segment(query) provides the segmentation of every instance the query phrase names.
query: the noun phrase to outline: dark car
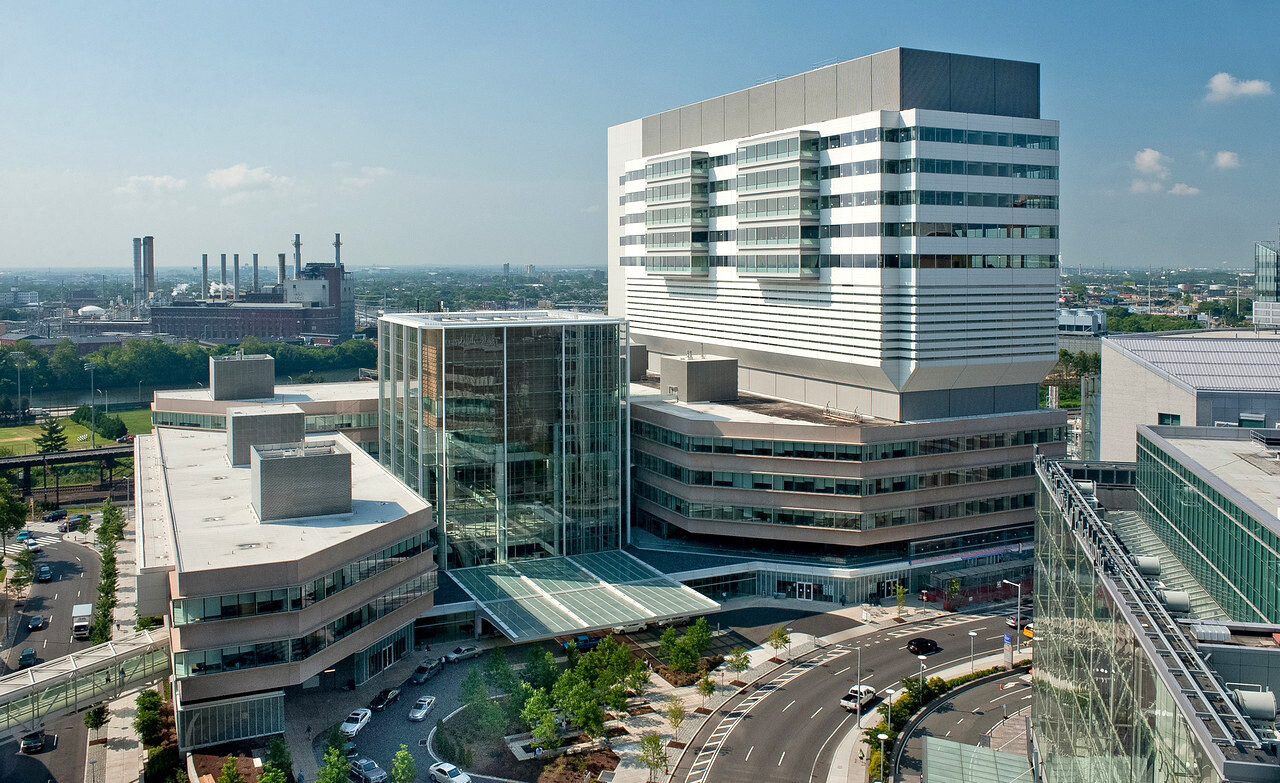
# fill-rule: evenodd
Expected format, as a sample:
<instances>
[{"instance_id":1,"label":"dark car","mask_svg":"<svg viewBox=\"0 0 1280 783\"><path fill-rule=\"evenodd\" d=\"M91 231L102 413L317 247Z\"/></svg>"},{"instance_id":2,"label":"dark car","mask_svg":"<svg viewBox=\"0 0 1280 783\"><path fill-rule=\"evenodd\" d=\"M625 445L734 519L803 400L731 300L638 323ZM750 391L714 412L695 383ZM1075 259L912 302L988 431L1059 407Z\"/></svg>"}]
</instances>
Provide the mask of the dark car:
<instances>
[{"instance_id":1,"label":"dark car","mask_svg":"<svg viewBox=\"0 0 1280 783\"><path fill-rule=\"evenodd\" d=\"M43 583L52 581L53 577L52 569L47 565L42 564L38 567L35 578L37 582Z\"/></svg>"},{"instance_id":2,"label":"dark car","mask_svg":"<svg viewBox=\"0 0 1280 783\"><path fill-rule=\"evenodd\" d=\"M370 704L370 709L376 712L384 710L388 706L398 700L400 693L398 689L393 688L383 690L377 694Z\"/></svg>"},{"instance_id":3,"label":"dark car","mask_svg":"<svg viewBox=\"0 0 1280 783\"><path fill-rule=\"evenodd\" d=\"M435 658L423 660L410 677L411 684L419 685L423 684L442 670L443 666L439 660Z\"/></svg>"},{"instance_id":4,"label":"dark car","mask_svg":"<svg viewBox=\"0 0 1280 783\"><path fill-rule=\"evenodd\" d=\"M36 652L34 648L24 648L21 653L18 662L19 668L24 668L34 666L37 661Z\"/></svg>"},{"instance_id":5,"label":"dark car","mask_svg":"<svg viewBox=\"0 0 1280 783\"><path fill-rule=\"evenodd\" d=\"M37 631L44 627L45 623L45 619L39 615L35 615L30 618L27 625L29 631Z\"/></svg>"},{"instance_id":6,"label":"dark car","mask_svg":"<svg viewBox=\"0 0 1280 783\"><path fill-rule=\"evenodd\" d=\"M44 522L50 522L59 521L67 518L67 511L64 509L58 509L45 513L42 518Z\"/></svg>"},{"instance_id":7,"label":"dark car","mask_svg":"<svg viewBox=\"0 0 1280 783\"><path fill-rule=\"evenodd\" d=\"M922 637L918 637L910 640L907 644L908 651L916 655L927 654L935 652L939 649L937 643L931 639Z\"/></svg>"},{"instance_id":8,"label":"dark car","mask_svg":"<svg viewBox=\"0 0 1280 783\"><path fill-rule=\"evenodd\" d=\"M35 732L23 736L20 743L20 752L25 753L32 754L40 752L44 748L45 738L43 732Z\"/></svg>"}]
</instances>

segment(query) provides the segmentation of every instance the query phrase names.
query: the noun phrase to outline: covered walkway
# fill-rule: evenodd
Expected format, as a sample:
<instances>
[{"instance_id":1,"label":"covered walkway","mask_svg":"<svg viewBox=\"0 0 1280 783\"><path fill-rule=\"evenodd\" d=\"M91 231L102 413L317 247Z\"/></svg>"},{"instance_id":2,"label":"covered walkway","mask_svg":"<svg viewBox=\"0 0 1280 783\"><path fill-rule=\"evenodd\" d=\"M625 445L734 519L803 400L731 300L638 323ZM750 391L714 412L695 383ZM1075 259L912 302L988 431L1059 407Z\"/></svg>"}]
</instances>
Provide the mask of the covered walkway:
<instances>
[{"instance_id":1,"label":"covered walkway","mask_svg":"<svg viewBox=\"0 0 1280 783\"><path fill-rule=\"evenodd\" d=\"M37 729L48 718L74 712L113 698L139 684L154 681L170 670L168 630L160 628L142 631L19 671L0 678L0 731L24 733Z\"/></svg>"}]
</instances>

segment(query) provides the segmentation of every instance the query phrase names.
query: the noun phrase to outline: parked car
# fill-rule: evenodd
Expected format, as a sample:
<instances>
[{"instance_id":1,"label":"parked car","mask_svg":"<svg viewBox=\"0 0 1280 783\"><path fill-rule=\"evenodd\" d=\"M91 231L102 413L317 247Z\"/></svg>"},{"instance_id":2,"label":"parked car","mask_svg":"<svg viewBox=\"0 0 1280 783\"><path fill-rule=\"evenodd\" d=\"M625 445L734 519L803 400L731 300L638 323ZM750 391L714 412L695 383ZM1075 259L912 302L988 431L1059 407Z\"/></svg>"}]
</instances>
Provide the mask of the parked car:
<instances>
[{"instance_id":1,"label":"parked car","mask_svg":"<svg viewBox=\"0 0 1280 783\"><path fill-rule=\"evenodd\" d=\"M116 439L116 443L127 444L131 444L134 442L135 436L131 434L127 434Z\"/></svg>"},{"instance_id":2,"label":"parked car","mask_svg":"<svg viewBox=\"0 0 1280 783\"><path fill-rule=\"evenodd\" d=\"M39 615L35 615L30 618L27 625L29 631L37 631L44 627L45 623L45 619Z\"/></svg>"},{"instance_id":3,"label":"parked car","mask_svg":"<svg viewBox=\"0 0 1280 783\"><path fill-rule=\"evenodd\" d=\"M63 520L59 524L57 529L59 533L66 533L71 532L76 529L76 524L70 520Z\"/></svg>"},{"instance_id":4,"label":"parked car","mask_svg":"<svg viewBox=\"0 0 1280 783\"><path fill-rule=\"evenodd\" d=\"M443 666L438 658L429 658L422 661L410 677L411 684L419 685L423 684L442 670Z\"/></svg>"},{"instance_id":5,"label":"parked car","mask_svg":"<svg viewBox=\"0 0 1280 783\"><path fill-rule=\"evenodd\" d=\"M24 542L27 549L34 554L42 553L42 548L40 544L32 538Z\"/></svg>"},{"instance_id":6,"label":"parked car","mask_svg":"<svg viewBox=\"0 0 1280 783\"><path fill-rule=\"evenodd\" d=\"M876 690L872 686L866 685L858 685L850 688L848 692L840 701L841 706L849 712L857 712L860 708L865 711L866 706L876 697Z\"/></svg>"},{"instance_id":7,"label":"parked car","mask_svg":"<svg viewBox=\"0 0 1280 783\"><path fill-rule=\"evenodd\" d=\"M346 737L355 737L368 723L372 714L370 710L363 708L352 711L340 726L339 729Z\"/></svg>"},{"instance_id":8,"label":"parked car","mask_svg":"<svg viewBox=\"0 0 1280 783\"><path fill-rule=\"evenodd\" d=\"M445 655L447 662L454 663L472 658L476 658L481 654L478 647L469 645L464 645L456 648Z\"/></svg>"},{"instance_id":9,"label":"parked car","mask_svg":"<svg viewBox=\"0 0 1280 783\"><path fill-rule=\"evenodd\" d=\"M34 666L37 662L36 652L34 648L26 648L21 651L18 663L19 669Z\"/></svg>"},{"instance_id":10,"label":"parked car","mask_svg":"<svg viewBox=\"0 0 1280 783\"><path fill-rule=\"evenodd\" d=\"M47 564L42 564L37 568L36 577L36 581L43 583L52 581L53 577L52 569Z\"/></svg>"},{"instance_id":11,"label":"parked car","mask_svg":"<svg viewBox=\"0 0 1280 783\"><path fill-rule=\"evenodd\" d=\"M627 624L616 626L611 630L615 634L636 633L644 631L647 627L647 622L637 622L632 624Z\"/></svg>"},{"instance_id":12,"label":"parked car","mask_svg":"<svg viewBox=\"0 0 1280 783\"><path fill-rule=\"evenodd\" d=\"M567 649L571 643L574 644L579 652L584 652L593 648L599 645L601 640L599 637L592 637L585 635L578 635L572 640L565 642L563 646Z\"/></svg>"},{"instance_id":13,"label":"parked car","mask_svg":"<svg viewBox=\"0 0 1280 783\"><path fill-rule=\"evenodd\" d=\"M418 699L409 713L408 719L413 722L419 722L425 719L434 707L437 699L433 696L425 696Z\"/></svg>"},{"instance_id":14,"label":"parked car","mask_svg":"<svg viewBox=\"0 0 1280 783\"><path fill-rule=\"evenodd\" d=\"M23 736L20 743L20 751L23 753L32 754L37 753L43 750L45 742L45 737L42 731L37 731Z\"/></svg>"},{"instance_id":15,"label":"parked car","mask_svg":"<svg viewBox=\"0 0 1280 783\"><path fill-rule=\"evenodd\" d=\"M346 742L341 748L344 758L349 761L353 761L360 757L355 742Z\"/></svg>"},{"instance_id":16,"label":"parked car","mask_svg":"<svg viewBox=\"0 0 1280 783\"><path fill-rule=\"evenodd\" d=\"M377 694L370 704L370 709L375 712L383 711L388 706L398 700L400 693L399 689L392 688L390 689L384 689Z\"/></svg>"},{"instance_id":17,"label":"parked car","mask_svg":"<svg viewBox=\"0 0 1280 783\"><path fill-rule=\"evenodd\" d=\"M45 513L42 517L43 522L52 522L62 520L67 518L68 514L65 509L56 509Z\"/></svg>"},{"instance_id":18,"label":"parked car","mask_svg":"<svg viewBox=\"0 0 1280 783\"><path fill-rule=\"evenodd\" d=\"M1020 618L1016 615L1010 615L1006 617L1006 625L1011 628L1015 628L1019 627L1019 619L1023 628L1030 622L1030 617L1025 615Z\"/></svg>"},{"instance_id":19,"label":"parked car","mask_svg":"<svg viewBox=\"0 0 1280 783\"><path fill-rule=\"evenodd\" d=\"M24 542L33 539L34 535L31 531L24 529L16 533L15 540L18 542Z\"/></svg>"},{"instance_id":20,"label":"parked car","mask_svg":"<svg viewBox=\"0 0 1280 783\"><path fill-rule=\"evenodd\" d=\"M429 774L430 780L434 783L471 783L471 777L454 765L446 762L441 762L432 765L429 769Z\"/></svg>"},{"instance_id":21,"label":"parked car","mask_svg":"<svg viewBox=\"0 0 1280 783\"><path fill-rule=\"evenodd\" d=\"M382 769L372 759L363 758L350 762L349 778L357 783L382 783L388 779L386 771Z\"/></svg>"},{"instance_id":22,"label":"parked car","mask_svg":"<svg viewBox=\"0 0 1280 783\"><path fill-rule=\"evenodd\" d=\"M918 637L910 640L907 644L908 651L915 655L927 654L935 652L940 648L934 640L922 637Z\"/></svg>"}]
</instances>

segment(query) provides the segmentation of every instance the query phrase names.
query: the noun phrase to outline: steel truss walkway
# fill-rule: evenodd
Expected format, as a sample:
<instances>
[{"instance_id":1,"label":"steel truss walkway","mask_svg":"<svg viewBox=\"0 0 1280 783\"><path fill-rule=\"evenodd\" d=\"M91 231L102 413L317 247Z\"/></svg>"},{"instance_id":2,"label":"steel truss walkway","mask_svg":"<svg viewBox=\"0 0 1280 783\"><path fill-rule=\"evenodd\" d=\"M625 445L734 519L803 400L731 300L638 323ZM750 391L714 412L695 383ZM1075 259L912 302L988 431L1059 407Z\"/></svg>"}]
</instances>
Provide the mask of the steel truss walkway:
<instances>
[{"instance_id":1,"label":"steel truss walkway","mask_svg":"<svg viewBox=\"0 0 1280 783\"><path fill-rule=\"evenodd\" d=\"M0 731L29 732L39 728L46 719L72 713L117 696L134 685L153 681L170 670L168 629L158 629L139 632L19 671L0 678Z\"/></svg>"}]
</instances>

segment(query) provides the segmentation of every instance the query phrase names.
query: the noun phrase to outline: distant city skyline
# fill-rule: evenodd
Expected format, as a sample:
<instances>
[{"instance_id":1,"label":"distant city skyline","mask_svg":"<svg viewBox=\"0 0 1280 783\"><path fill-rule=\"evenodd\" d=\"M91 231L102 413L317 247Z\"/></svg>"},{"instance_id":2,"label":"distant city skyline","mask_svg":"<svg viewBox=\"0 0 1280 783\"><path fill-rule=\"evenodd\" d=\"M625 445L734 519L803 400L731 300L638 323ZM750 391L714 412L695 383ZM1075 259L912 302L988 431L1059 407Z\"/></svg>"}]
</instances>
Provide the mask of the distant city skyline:
<instances>
[{"instance_id":1,"label":"distant city skyline","mask_svg":"<svg viewBox=\"0 0 1280 783\"><path fill-rule=\"evenodd\" d=\"M1273 184L1279 179L1280 61L1256 36L1280 20L1280 10L1256 3L1169 3L1156 11L1088 2L1063 7L921 3L891 8L840 4L792 15L760 3L739 3L695 14L673 3L631 8L570 3L448 6L393 3L369 8L330 3L226 4L203 8L44 5L10 10L0 43L0 267L130 273L132 236L155 235L157 268L192 268L203 254L288 252L293 233L302 232L304 261L330 261L332 233L343 233L343 261L359 266L605 266L605 130L609 125L866 53L903 46L1041 63L1042 116L1061 120L1062 266L1111 268L1248 267L1254 240L1275 238L1280 215Z\"/></svg>"}]
</instances>

